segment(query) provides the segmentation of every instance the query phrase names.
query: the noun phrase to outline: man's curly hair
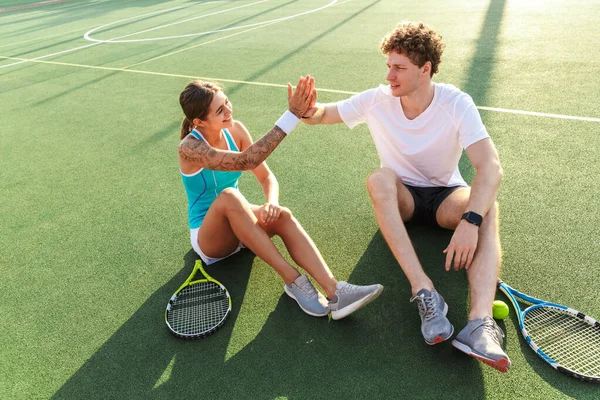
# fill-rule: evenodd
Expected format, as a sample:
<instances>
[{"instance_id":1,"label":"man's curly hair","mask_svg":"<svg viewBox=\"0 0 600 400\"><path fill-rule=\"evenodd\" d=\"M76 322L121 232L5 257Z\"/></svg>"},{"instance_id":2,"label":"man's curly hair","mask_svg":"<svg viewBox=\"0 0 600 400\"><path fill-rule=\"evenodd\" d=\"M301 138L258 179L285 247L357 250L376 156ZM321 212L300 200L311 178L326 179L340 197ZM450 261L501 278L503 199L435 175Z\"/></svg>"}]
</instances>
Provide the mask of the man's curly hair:
<instances>
[{"instance_id":1,"label":"man's curly hair","mask_svg":"<svg viewBox=\"0 0 600 400\"><path fill-rule=\"evenodd\" d=\"M420 68L429 60L432 66L430 73L431 78L437 72L445 45L442 41L442 37L434 30L423 23L400 22L394 30L384 37L380 46L381 51L386 55L393 51L406 56L416 65Z\"/></svg>"}]
</instances>

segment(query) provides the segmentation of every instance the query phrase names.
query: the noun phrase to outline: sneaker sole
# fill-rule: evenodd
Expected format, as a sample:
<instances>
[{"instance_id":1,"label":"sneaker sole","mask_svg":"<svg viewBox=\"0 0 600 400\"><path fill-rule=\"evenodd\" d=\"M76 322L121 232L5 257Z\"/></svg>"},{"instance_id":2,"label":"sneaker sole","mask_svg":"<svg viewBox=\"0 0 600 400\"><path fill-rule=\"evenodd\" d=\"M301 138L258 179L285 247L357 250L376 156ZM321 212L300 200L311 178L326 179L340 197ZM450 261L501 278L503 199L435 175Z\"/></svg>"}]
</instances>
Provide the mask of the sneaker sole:
<instances>
[{"instance_id":1,"label":"sneaker sole","mask_svg":"<svg viewBox=\"0 0 600 400\"><path fill-rule=\"evenodd\" d=\"M448 336L444 338L443 336L438 336L431 342L425 340L426 344L430 345L431 346L442 343L446 341L452 337L454 333L454 328L452 325L452 330Z\"/></svg>"},{"instance_id":2,"label":"sneaker sole","mask_svg":"<svg viewBox=\"0 0 600 400\"><path fill-rule=\"evenodd\" d=\"M474 351L468 346L456 340L451 343L454 347L468 355L473 357L497 370L504 373L508 372L510 365L510 361L507 356L507 358L502 358L498 360L494 360L486 357Z\"/></svg>"},{"instance_id":3,"label":"sneaker sole","mask_svg":"<svg viewBox=\"0 0 600 400\"><path fill-rule=\"evenodd\" d=\"M378 290L372 293L368 296L361 299L339 310L331 311L331 315L332 319L337 320L342 319L366 305L374 300L381 294L383 290L383 285Z\"/></svg>"},{"instance_id":4,"label":"sneaker sole","mask_svg":"<svg viewBox=\"0 0 600 400\"><path fill-rule=\"evenodd\" d=\"M290 292L286 285L284 285L284 290L287 295L291 298L296 301L298 305L302 310L304 312L309 315L316 317L323 317L328 315L329 314L329 310L323 314L319 314L311 312L307 310L303 307L302 306L295 296Z\"/></svg>"},{"instance_id":5,"label":"sneaker sole","mask_svg":"<svg viewBox=\"0 0 600 400\"><path fill-rule=\"evenodd\" d=\"M452 324L452 330L448 336L444 338L443 336L439 336L435 337L433 341L429 341L425 339L424 339L426 343L427 344L431 346L442 343L450 338L451 338L454 333L454 327ZM448 307L447 303L445 303L443 313L444 316L446 316L448 311Z\"/></svg>"}]
</instances>

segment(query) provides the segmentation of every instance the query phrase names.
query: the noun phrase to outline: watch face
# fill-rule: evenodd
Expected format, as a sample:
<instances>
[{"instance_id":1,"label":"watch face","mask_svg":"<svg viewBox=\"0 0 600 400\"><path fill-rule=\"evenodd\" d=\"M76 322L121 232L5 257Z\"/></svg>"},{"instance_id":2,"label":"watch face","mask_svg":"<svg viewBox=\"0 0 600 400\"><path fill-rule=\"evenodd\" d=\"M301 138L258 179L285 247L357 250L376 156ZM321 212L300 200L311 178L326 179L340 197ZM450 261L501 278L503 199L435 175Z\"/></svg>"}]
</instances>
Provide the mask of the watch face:
<instances>
[{"instance_id":1,"label":"watch face","mask_svg":"<svg viewBox=\"0 0 600 400\"><path fill-rule=\"evenodd\" d=\"M463 215L463 219L465 219L470 223L475 225L480 226L483 218L478 214L474 212L470 211L464 214Z\"/></svg>"}]
</instances>

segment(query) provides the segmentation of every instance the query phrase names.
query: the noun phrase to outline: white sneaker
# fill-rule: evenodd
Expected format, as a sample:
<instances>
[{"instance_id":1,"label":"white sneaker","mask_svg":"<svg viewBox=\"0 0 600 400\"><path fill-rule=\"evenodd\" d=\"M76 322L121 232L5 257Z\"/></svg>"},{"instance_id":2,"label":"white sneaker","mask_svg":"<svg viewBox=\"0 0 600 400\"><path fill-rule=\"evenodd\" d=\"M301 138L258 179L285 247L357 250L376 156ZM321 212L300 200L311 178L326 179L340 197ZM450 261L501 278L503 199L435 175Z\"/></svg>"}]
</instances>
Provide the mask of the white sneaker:
<instances>
[{"instance_id":1,"label":"white sneaker","mask_svg":"<svg viewBox=\"0 0 600 400\"><path fill-rule=\"evenodd\" d=\"M329 314L329 310L327 300L323 294L316 290L306 275L302 275L289 285L284 285L284 290L288 296L295 300L304 312L312 316L321 317Z\"/></svg>"},{"instance_id":2,"label":"white sneaker","mask_svg":"<svg viewBox=\"0 0 600 400\"><path fill-rule=\"evenodd\" d=\"M364 286L350 284L342 281L338 281L336 287L337 289L334 298L329 303L329 308L331 312L332 319L337 320L342 319L375 299L380 295L383 290L383 286L379 284Z\"/></svg>"}]
</instances>

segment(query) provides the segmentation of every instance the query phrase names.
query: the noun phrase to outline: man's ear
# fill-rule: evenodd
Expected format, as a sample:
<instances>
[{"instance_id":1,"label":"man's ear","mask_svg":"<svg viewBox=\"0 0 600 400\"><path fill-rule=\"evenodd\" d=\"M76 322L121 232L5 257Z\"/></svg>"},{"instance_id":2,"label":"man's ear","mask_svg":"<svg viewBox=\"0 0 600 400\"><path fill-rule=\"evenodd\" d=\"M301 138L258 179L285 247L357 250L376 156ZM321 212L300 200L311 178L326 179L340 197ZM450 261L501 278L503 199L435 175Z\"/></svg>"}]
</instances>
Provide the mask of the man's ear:
<instances>
[{"instance_id":1,"label":"man's ear","mask_svg":"<svg viewBox=\"0 0 600 400\"><path fill-rule=\"evenodd\" d=\"M427 61L423 66L423 74L427 73L429 76L431 71L432 65L430 61Z\"/></svg>"}]
</instances>

